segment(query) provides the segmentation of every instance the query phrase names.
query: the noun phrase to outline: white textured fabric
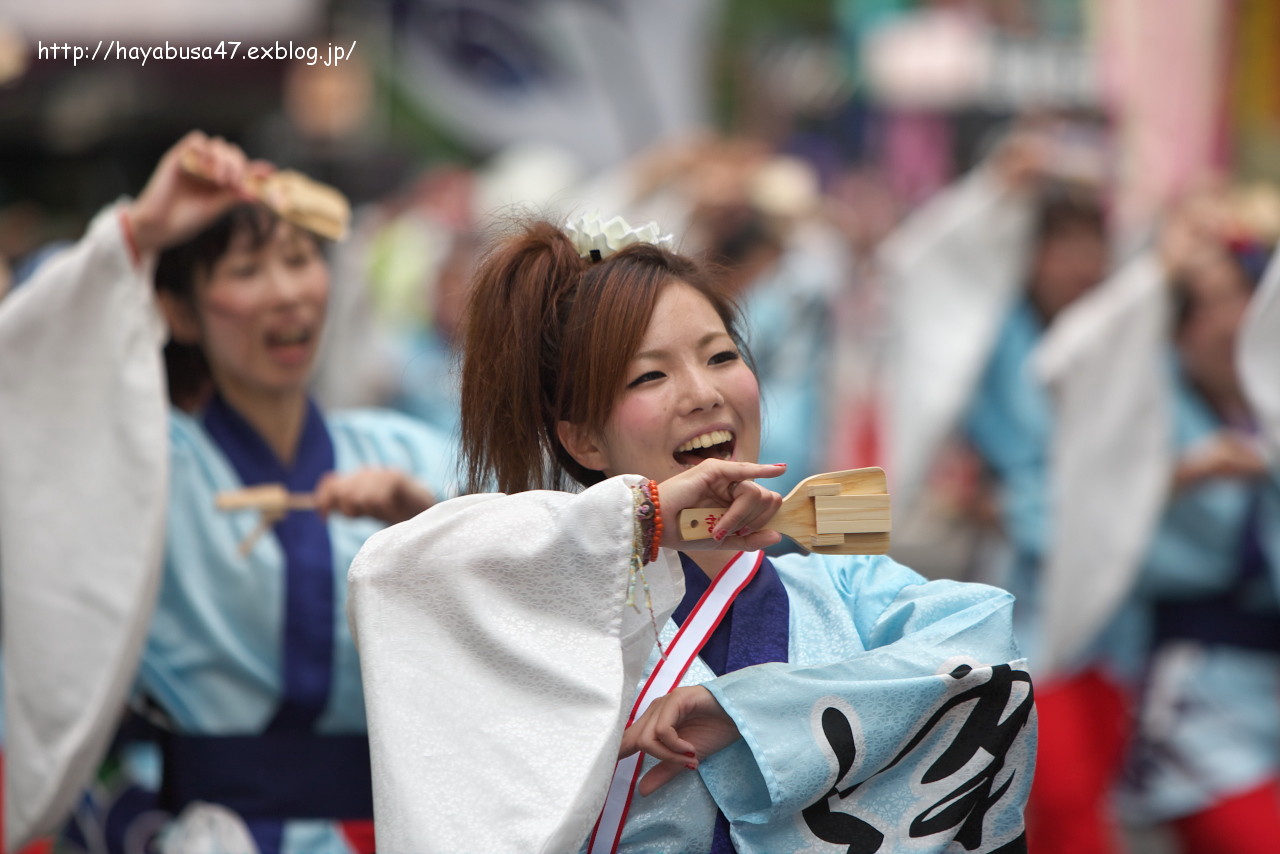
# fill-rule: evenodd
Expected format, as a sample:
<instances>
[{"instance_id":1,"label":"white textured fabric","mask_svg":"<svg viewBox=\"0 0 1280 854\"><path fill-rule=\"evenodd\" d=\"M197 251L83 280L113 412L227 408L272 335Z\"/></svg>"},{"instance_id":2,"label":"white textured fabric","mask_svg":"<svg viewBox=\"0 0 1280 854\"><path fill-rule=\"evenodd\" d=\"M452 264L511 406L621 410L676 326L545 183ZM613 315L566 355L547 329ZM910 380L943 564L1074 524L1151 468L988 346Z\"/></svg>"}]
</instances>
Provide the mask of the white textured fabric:
<instances>
[{"instance_id":1,"label":"white textured fabric","mask_svg":"<svg viewBox=\"0 0 1280 854\"><path fill-rule=\"evenodd\" d=\"M1264 440L1273 464L1280 465L1280 252L1274 253L1248 311L1240 339L1238 356L1239 370L1247 397L1260 426Z\"/></svg>"},{"instance_id":2,"label":"white textured fabric","mask_svg":"<svg viewBox=\"0 0 1280 854\"><path fill-rule=\"evenodd\" d=\"M1030 197L1002 190L996 176L981 168L928 203L891 236L880 254L891 318L888 369L888 468L896 514L909 512L919 494L941 444L955 426L977 382L1013 298L1020 292L1027 271L1033 212Z\"/></svg>"},{"instance_id":3,"label":"white textured fabric","mask_svg":"<svg viewBox=\"0 0 1280 854\"><path fill-rule=\"evenodd\" d=\"M114 207L101 214L78 245L51 261L0 307L0 582L3 586L3 644L5 659L5 841L8 851L57 826L100 760L116 724L133 677L159 583L168 469L167 406L160 350L166 332L153 302L149 276L132 266Z\"/></svg>"},{"instance_id":4,"label":"white textured fabric","mask_svg":"<svg viewBox=\"0 0 1280 854\"><path fill-rule=\"evenodd\" d=\"M632 476L610 479L578 495L539 491L509 496L490 494L455 498L370 538L349 572L349 613L361 659L372 757L378 848L384 854L576 851L588 835L603 803L628 711L656 635L641 587L636 593L638 609L626 605L633 518ZM683 595L683 574L676 553L666 551L645 569L657 624L662 626ZM495 778L511 781L501 792L492 790Z\"/></svg>"},{"instance_id":5,"label":"white textured fabric","mask_svg":"<svg viewBox=\"0 0 1280 854\"><path fill-rule=\"evenodd\" d=\"M185 808L162 838L159 854L260 854L251 833L241 817L235 812L220 805L197 801Z\"/></svg>"},{"instance_id":6,"label":"white textured fabric","mask_svg":"<svg viewBox=\"0 0 1280 854\"><path fill-rule=\"evenodd\" d=\"M1141 255L1110 278L1062 312L1046 334L1035 357L1037 370L1054 399L1056 420L1050 455L1050 531L1044 570L1045 667L1048 674L1066 665L1095 637L1131 588L1168 496L1174 465L1171 403L1165 362L1169 337L1170 310L1164 274L1154 255Z\"/></svg>"}]
</instances>

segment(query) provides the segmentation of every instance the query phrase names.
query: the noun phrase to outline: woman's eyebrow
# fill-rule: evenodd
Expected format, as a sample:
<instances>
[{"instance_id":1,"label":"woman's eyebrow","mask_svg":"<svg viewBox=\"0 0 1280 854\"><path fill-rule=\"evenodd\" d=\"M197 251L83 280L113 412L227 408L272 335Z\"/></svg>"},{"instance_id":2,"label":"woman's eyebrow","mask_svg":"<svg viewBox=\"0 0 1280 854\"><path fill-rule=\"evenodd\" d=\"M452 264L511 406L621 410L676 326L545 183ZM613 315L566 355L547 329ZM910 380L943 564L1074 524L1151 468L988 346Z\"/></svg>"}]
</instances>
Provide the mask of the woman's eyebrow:
<instances>
[{"instance_id":1,"label":"woman's eyebrow","mask_svg":"<svg viewBox=\"0 0 1280 854\"><path fill-rule=\"evenodd\" d=\"M707 333L698 340L695 345L695 349L701 349L711 342L720 337L730 338L726 331L714 330ZM660 359L668 355L669 351L661 348L637 352L632 359Z\"/></svg>"}]
</instances>

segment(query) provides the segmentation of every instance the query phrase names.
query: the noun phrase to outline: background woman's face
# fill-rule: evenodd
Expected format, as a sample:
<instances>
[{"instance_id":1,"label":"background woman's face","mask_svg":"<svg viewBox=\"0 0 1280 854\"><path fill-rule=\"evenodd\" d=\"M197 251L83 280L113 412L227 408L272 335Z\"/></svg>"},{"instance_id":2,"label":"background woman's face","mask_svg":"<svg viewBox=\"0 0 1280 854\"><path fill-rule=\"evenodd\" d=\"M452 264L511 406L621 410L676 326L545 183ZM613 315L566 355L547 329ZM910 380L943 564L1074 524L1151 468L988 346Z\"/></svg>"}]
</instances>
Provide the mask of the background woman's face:
<instances>
[{"instance_id":1,"label":"background woman's face","mask_svg":"<svg viewBox=\"0 0 1280 854\"><path fill-rule=\"evenodd\" d=\"M637 353L629 363L625 386L605 426L594 442L598 456L583 463L610 476L627 472L662 481L709 457L756 462L760 443L760 405L757 379L743 360L713 305L697 290L678 281L663 289Z\"/></svg>"},{"instance_id":2,"label":"background woman's face","mask_svg":"<svg viewBox=\"0 0 1280 854\"><path fill-rule=\"evenodd\" d=\"M1209 391L1230 390L1235 384L1235 353L1238 334L1251 298L1251 289L1243 271L1224 251L1204 253L1184 282L1190 304L1186 317L1178 331L1177 343L1182 364L1193 380Z\"/></svg>"},{"instance_id":3,"label":"background woman's face","mask_svg":"<svg viewBox=\"0 0 1280 854\"><path fill-rule=\"evenodd\" d=\"M303 391L317 352L327 304L329 279L327 265L314 239L295 227L280 221L264 244L255 248L247 233L236 234L226 252L197 285L195 297L201 342L216 383L223 391L242 390L256 395Z\"/></svg>"}]
</instances>

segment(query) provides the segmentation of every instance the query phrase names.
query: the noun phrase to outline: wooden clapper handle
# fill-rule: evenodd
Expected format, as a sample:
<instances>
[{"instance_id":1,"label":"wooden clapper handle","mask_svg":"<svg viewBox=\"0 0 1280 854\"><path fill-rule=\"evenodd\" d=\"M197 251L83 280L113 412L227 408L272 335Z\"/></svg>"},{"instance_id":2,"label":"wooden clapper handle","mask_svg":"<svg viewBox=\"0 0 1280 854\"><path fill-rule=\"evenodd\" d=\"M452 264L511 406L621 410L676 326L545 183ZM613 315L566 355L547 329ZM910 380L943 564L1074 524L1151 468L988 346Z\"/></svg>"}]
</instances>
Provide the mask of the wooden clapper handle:
<instances>
[{"instance_id":1,"label":"wooden clapper handle","mask_svg":"<svg viewBox=\"0 0 1280 854\"><path fill-rule=\"evenodd\" d=\"M218 510L229 511L256 510L261 514L259 524L239 543L238 550L242 557L247 556L258 539L271 527L290 511L315 509L317 505L314 496L308 493L290 493L283 484L273 483L216 493L215 506Z\"/></svg>"},{"instance_id":2,"label":"wooden clapper handle","mask_svg":"<svg viewBox=\"0 0 1280 854\"><path fill-rule=\"evenodd\" d=\"M255 510L270 514L281 514L291 510L315 509L316 505L314 496L308 493L289 493L283 484L273 483L216 493L215 506L222 511Z\"/></svg>"},{"instance_id":3,"label":"wooden clapper handle","mask_svg":"<svg viewBox=\"0 0 1280 854\"><path fill-rule=\"evenodd\" d=\"M248 190L253 196L270 207L283 219L331 240L342 240L346 237L351 217L350 203L340 191L294 170L280 170L264 178L250 180ZM181 162L182 168L192 176L209 179L203 160L197 152L188 149Z\"/></svg>"},{"instance_id":4,"label":"wooden clapper handle","mask_svg":"<svg viewBox=\"0 0 1280 854\"><path fill-rule=\"evenodd\" d=\"M891 525L890 501L885 473L879 466L814 475L800 482L784 499L780 510L764 527L786 535L807 551L828 554L885 554L889 548ZM690 508L681 512L679 521L681 538L685 540L706 539L726 508Z\"/></svg>"}]
</instances>

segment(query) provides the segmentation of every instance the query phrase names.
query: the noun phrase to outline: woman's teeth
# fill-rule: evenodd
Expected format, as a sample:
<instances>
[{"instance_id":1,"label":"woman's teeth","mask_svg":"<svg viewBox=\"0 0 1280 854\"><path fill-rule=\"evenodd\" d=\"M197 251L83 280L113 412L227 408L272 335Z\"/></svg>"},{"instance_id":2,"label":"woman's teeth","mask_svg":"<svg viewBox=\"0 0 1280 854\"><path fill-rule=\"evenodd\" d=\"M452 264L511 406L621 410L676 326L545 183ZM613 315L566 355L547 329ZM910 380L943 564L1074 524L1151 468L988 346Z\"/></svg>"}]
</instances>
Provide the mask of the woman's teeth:
<instances>
[{"instance_id":1,"label":"woman's teeth","mask_svg":"<svg viewBox=\"0 0 1280 854\"><path fill-rule=\"evenodd\" d=\"M304 329L289 333L275 333L269 336L269 342L275 345L282 345L286 346L305 343L310 337L310 332Z\"/></svg>"},{"instance_id":2,"label":"woman's teeth","mask_svg":"<svg viewBox=\"0 0 1280 854\"><path fill-rule=\"evenodd\" d=\"M674 452L678 454L732 441L733 437L732 431L724 430L716 430L695 437L679 446Z\"/></svg>"}]
</instances>

